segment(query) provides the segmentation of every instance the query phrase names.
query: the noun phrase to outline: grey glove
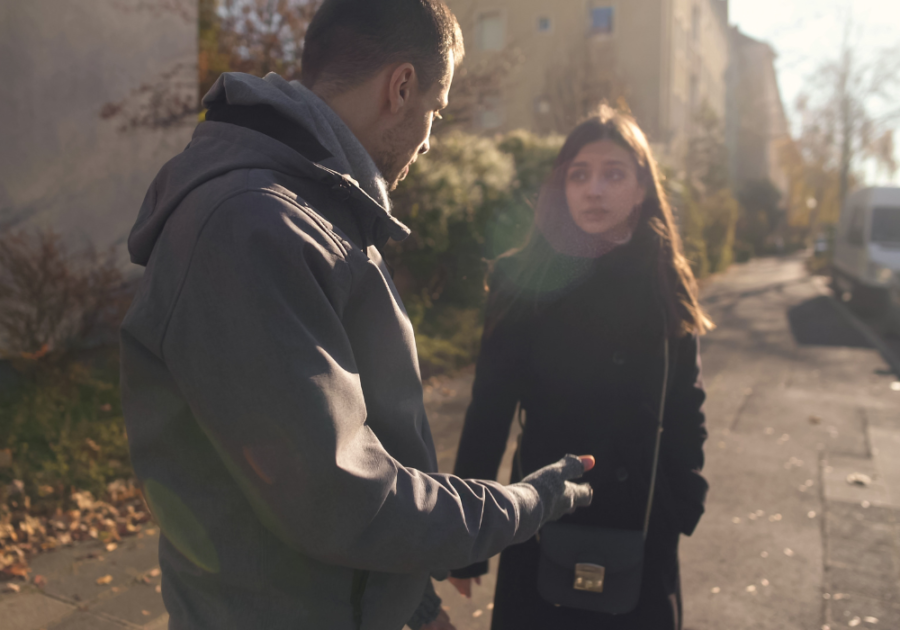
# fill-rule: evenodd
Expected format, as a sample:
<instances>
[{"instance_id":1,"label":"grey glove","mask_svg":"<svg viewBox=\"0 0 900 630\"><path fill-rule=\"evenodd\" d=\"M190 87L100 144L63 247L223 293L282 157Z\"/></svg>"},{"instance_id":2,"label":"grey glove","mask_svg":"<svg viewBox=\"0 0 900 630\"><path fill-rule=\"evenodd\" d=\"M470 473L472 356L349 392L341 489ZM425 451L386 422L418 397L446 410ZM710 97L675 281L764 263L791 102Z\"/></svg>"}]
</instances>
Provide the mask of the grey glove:
<instances>
[{"instance_id":1,"label":"grey glove","mask_svg":"<svg viewBox=\"0 0 900 630\"><path fill-rule=\"evenodd\" d=\"M538 470L525 477L520 483L531 485L539 494L543 508L542 524L559 519L565 514L573 512L576 508L590 506L592 499L592 489L589 484L575 484L569 480L581 477L584 473L584 464L577 456L569 454L559 461Z\"/></svg>"}]
</instances>

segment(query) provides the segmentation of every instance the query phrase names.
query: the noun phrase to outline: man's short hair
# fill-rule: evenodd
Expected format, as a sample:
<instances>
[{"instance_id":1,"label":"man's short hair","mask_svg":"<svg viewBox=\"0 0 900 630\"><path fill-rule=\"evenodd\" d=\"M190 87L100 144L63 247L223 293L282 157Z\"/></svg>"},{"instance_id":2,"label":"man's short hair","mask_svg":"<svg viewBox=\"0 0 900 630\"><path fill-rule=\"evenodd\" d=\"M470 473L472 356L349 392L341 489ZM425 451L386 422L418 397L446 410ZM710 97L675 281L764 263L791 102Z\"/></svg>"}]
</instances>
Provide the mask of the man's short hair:
<instances>
[{"instance_id":1,"label":"man's short hair","mask_svg":"<svg viewBox=\"0 0 900 630\"><path fill-rule=\"evenodd\" d=\"M318 87L326 92L341 93L362 84L390 64L409 62L415 67L422 90L428 90L443 76L452 52L456 66L464 56L463 38L457 19L441 0L325 0L308 27L302 56L301 81L308 88Z\"/></svg>"}]
</instances>

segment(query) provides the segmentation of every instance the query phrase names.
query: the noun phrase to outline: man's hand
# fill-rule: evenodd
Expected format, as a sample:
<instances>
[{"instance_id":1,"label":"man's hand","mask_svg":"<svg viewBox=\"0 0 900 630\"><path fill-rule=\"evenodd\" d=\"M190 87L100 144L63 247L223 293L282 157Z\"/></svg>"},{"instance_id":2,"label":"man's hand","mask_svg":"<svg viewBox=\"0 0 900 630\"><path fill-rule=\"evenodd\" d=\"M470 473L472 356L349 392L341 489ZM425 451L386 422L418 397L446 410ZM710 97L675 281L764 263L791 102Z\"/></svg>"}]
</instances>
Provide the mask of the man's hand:
<instances>
[{"instance_id":1,"label":"man's hand","mask_svg":"<svg viewBox=\"0 0 900 630\"><path fill-rule=\"evenodd\" d=\"M451 577L447 579L456 589L461 595L467 598L471 598L472 582L478 585L481 585L481 577L480 576L473 578L457 578Z\"/></svg>"},{"instance_id":2,"label":"man's hand","mask_svg":"<svg viewBox=\"0 0 900 630\"><path fill-rule=\"evenodd\" d=\"M441 610L437 618L432 622L426 625L422 626L420 630L457 630L450 621L449 615L443 610Z\"/></svg>"}]
</instances>

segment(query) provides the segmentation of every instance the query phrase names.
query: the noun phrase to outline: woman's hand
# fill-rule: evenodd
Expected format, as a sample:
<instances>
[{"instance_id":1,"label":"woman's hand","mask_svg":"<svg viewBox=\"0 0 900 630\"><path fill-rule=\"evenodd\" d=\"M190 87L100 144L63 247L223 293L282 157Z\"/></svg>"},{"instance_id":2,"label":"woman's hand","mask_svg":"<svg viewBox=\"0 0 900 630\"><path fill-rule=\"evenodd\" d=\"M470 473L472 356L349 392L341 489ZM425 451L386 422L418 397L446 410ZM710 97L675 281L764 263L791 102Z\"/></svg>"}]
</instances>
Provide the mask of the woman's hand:
<instances>
[{"instance_id":1,"label":"woman's hand","mask_svg":"<svg viewBox=\"0 0 900 630\"><path fill-rule=\"evenodd\" d=\"M432 622L422 627L420 630L456 630L450 621L449 615L443 610L441 610L437 618Z\"/></svg>"},{"instance_id":2,"label":"woman's hand","mask_svg":"<svg viewBox=\"0 0 900 630\"><path fill-rule=\"evenodd\" d=\"M473 578L456 578L452 577L448 578L449 581L461 595L467 598L471 598L472 582L478 585L481 585L481 576Z\"/></svg>"}]
</instances>

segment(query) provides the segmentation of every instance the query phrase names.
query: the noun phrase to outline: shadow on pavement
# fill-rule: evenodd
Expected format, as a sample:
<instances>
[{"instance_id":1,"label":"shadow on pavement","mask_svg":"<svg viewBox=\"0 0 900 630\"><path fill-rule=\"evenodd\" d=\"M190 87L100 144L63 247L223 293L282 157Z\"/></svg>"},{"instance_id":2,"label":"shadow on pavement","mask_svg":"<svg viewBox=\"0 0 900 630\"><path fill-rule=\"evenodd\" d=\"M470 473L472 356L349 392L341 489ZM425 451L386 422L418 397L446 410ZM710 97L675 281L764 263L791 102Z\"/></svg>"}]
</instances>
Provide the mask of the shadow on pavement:
<instances>
[{"instance_id":1,"label":"shadow on pavement","mask_svg":"<svg viewBox=\"0 0 900 630\"><path fill-rule=\"evenodd\" d=\"M847 322L844 318L830 302L832 298L825 296L818 296L792 308L787 312L791 331L797 343L802 346L825 346L836 347L869 348L873 347L861 333Z\"/></svg>"}]
</instances>

